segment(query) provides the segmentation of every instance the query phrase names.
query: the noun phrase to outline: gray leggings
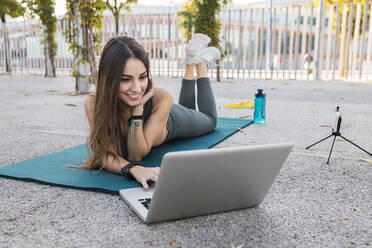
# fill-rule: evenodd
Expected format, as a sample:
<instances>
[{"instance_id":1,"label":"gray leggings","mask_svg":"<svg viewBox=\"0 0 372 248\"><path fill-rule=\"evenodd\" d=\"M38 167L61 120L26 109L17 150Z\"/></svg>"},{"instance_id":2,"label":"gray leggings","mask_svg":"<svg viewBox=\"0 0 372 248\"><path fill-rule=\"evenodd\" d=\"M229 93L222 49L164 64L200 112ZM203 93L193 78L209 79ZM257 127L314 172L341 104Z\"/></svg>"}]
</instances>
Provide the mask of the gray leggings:
<instances>
[{"instance_id":1,"label":"gray leggings","mask_svg":"<svg viewBox=\"0 0 372 248\"><path fill-rule=\"evenodd\" d=\"M197 103L199 111L196 110L195 101L195 80L189 80L183 79L179 99L179 104L173 104L167 123L169 128L168 134L164 143L168 142L175 139L190 138L199 136L210 132L215 129L217 121L217 114L215 101L209 78L199 78L196 80L197 88Z\"/></svg>"}]
</instances>

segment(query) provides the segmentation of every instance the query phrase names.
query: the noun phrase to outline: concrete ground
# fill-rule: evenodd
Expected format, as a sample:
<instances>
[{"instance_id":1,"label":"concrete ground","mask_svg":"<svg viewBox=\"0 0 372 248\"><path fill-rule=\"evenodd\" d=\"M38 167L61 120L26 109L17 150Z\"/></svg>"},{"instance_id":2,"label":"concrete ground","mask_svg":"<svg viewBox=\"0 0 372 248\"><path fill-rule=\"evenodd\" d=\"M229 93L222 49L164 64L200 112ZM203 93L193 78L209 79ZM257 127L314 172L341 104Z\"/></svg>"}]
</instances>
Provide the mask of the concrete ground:
<instances>
[{"instance_id":1,"label":"concrete ground","mask_svg":"<svg viewBox=\"0 0 372 248\"><path fill-rule=\"evenodd\" d=\"M326 164L331 142L331 138L306 151L305 147L330 134L336 105L340 105L343 115L342 134L372 153L372 84L343 82L258 81L250 80L227 80L219 83L213 82L219 115L227 117L253 117L253 109L225 109L226 103L253 99L256 88L263 88L267 94L267 123L263 125L252 125L222 142L216 147L225 147L293 141L295 146L284 166L261 205L255 208L197 217L145 226L119 196L57 187L8 179L0 177L0 247L224 247L372 247L372 214L371 201L372 165L362 160L372 158L362 151L342 139L336 141L330 164ZM84 143L88 134L88 126L83 109L83 102L86 96L69 96L74 89L74 80L70 78L13 77L0 76L0 167ZM168 89L177 97L181 79L169 78L154 78L157 85Z\"/></svg>"}]
</instances>

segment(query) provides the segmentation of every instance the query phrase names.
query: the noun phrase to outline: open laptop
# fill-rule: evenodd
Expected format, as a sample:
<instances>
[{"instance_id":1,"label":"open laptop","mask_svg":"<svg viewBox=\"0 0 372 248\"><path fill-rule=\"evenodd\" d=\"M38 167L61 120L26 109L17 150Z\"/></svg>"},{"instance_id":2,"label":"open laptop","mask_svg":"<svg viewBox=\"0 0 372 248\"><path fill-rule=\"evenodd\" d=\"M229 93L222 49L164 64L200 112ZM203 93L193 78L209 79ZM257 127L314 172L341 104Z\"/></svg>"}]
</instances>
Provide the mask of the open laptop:
<instances>
[{"instance_id":1,"label":"open laptop","mask_svg":"<svg viewBox=\"0 0 372 248\"><path fill-rule=\"evenodd\" d=\"M235 147L231 148L222 148L174 152L167 153L163 158L160 173L156 184L148 190L141 188L120 189L120 195L145 223L150 223L220 212L256 206L261 203L286 159L294 144L284 144L277 144Z\"/></svg>"}]
</instances>

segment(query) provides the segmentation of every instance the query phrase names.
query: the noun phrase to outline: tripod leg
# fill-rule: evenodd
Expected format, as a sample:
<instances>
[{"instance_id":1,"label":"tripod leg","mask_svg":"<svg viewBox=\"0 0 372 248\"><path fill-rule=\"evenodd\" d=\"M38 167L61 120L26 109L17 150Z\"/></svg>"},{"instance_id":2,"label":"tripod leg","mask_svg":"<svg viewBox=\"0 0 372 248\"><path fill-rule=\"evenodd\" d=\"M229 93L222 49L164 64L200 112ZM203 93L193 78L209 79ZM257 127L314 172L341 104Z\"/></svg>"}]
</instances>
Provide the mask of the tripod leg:
<instances>
[{"instance_id":1,"label":"tripod leg","mask_svg":"<svg viewBox=\"0 0 372 248\"><path fill-rule=\"evenodd\" d=\"M372 154L359 146L354 143L341 135L340 134L341 137L350 143L357 147L371 156L372 156Z\"/></svg>"},{"instance_id":2,"label":"tripod leg","mask_svg":"<svg viewBox=\"0 0 372 248\"><path fill-rule=\"evenodd\" d=\"M332 134L328 136L313 144L305 148L308 149L313 146L327 139L333 135L334 134Z\"/></svg>"},{"instance_id":3,"label":"tripod leg","mask_svg":"<svg viewBox=\"0 0 372 248\"><path fill-rule=\"evenodd\" d=\"M335 141L337 136L335 134L334 138L331 149L329 155L328 159L326 164L329 164L330 159L331 155L334 145Z\"/></svg>"}]
</instances>

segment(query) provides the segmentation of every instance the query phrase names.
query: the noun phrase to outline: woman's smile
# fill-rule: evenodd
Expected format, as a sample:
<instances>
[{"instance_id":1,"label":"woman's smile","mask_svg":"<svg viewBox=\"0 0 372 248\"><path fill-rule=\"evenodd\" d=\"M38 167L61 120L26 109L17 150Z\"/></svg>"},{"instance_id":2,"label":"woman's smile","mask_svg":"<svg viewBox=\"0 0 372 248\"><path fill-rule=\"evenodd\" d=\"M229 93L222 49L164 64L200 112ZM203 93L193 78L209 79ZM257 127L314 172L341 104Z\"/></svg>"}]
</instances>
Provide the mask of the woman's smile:
<instances>
[{"instance_id":1,"label":"woman's smile","mask_svg":"<svg viewBox=\"0 0 372 248\"><path fill-rule=\"evenodd\" d=\"M127 93L126 95L133 101L137 101L139 98L140 100L141 94L131 94Z\"/></svg>"}]
</instances>

